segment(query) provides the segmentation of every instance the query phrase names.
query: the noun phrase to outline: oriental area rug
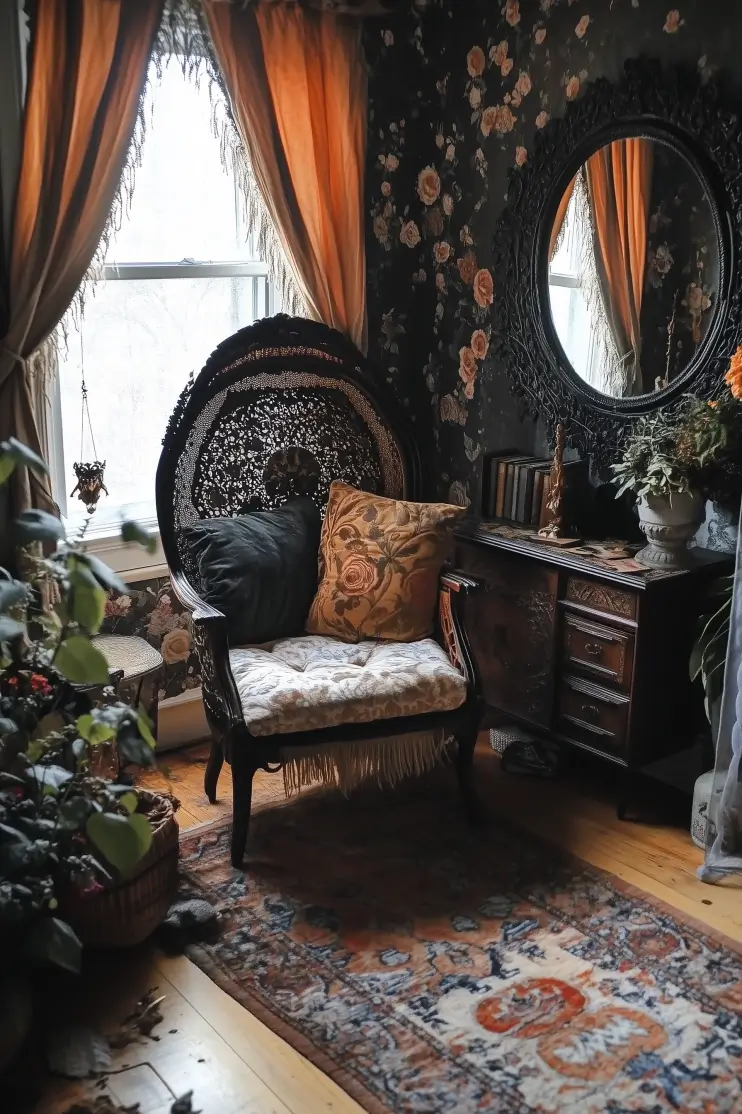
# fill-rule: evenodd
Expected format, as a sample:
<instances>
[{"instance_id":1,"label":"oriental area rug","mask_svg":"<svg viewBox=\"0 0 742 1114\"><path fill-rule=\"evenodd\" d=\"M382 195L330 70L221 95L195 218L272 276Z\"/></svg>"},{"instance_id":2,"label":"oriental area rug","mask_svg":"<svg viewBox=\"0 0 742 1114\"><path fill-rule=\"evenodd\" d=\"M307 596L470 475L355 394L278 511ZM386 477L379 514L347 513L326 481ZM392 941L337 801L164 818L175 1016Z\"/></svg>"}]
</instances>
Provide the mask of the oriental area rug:
<instances>
[{"instance_id":1,"label":"oriental area rug","mask_svg":"<svg viewBox=\"0 0 742 1114\"><path fill-rule=\"evenodd\" d=\"M472 833L461 814L451 767L391 790L361 789L349 799L319 789L277 806L273 790L253 815L245 875L229 866L229 825L223 821L187 832L181 843L184 894L203 896L223 910L223 931L217 943L190 947L188 955L218 984L345 1089L369 1114L553 1114L662 1114L673 1111L712 1114L742 1113L742 958L733 945L608 876L493 818L483 832Z\"/></svg>"}]
</instances>

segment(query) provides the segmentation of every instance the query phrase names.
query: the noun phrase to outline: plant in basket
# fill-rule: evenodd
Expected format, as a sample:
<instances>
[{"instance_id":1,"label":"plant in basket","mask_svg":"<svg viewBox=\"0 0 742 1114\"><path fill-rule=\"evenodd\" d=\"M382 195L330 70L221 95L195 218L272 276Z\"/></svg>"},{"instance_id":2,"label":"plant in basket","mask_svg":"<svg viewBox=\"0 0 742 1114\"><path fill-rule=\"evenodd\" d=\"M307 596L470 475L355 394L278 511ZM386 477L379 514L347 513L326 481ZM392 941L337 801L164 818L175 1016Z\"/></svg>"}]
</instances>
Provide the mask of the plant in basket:
<instances>
[{"instance_id":1,"label":"plant in basket","mask_svg":"<svg viewBox=\"0 0 742 1114\"><path fill-rule=\"evenodd\" d=\"M119 578L93 555L85 553L81 538L68 543L61 522L40 510L24 511L12 526L22 577L0 568L0 974L44 963L77 972L81 957L80 922L84 927L100 898L120 891L153 853L153 829L161 829L164 812L172 822L172 805L166 800L99 776L95 759L103 744L115 747L120 766L154 764L154 743L149 722L141 712L117 700L111 685L107 662L91 640L102 622L107 590L126 590ZM44 470L44 463L21 444L12 440L0 445L0 483L17 467ZM131 523L125 525L126 537L149 545L149 537ZM38 542L54 552L41 556ZM163 916L173 893L165 892ZM4 1057L0 1032L0 1065Z\"/></svg>"}]
</instances>

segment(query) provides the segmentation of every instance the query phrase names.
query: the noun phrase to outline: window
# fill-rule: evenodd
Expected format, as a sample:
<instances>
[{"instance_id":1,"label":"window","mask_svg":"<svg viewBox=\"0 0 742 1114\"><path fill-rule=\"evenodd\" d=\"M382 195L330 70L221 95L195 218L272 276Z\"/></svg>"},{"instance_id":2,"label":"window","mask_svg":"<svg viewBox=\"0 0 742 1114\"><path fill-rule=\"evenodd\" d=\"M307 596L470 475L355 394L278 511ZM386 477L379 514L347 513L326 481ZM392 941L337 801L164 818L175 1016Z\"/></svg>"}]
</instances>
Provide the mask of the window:
<instances>
[{"instance_id":1,"label":"window","mask_svg":"<svg viewBox=\"0 0 742 1114\"><path fill-rule=\"evenodd\" d=\"M146 106L147 130L131 208L109 246L103 280L87 300L82 328L71 333L67 351L61 362L55 428L62 438L56 449L55 486L62 513L73 530L88 518L84 505L71 495L75 483L73 461L106 460L105 482L109 495L102 495L90 524L90 534L113 534L124 515L152 526L155 522L154 484L163 433L172 409L192 370L198 372L216 345L234 331L280 309L265 266L246 233L239 190L234 177L223 170L218 139L212 134L210 91L185 77L175 58L164 69L161 82L150 72L150 104ZM81 423L81 373L84 369L95 449L86 423Z\"/></svg>"},{"instance_id":2,"label":"window","mask_svg":"<svg viewBox=\"0 0 742 1114\"><path fill-rule=\"evenodd\" d=\"M584 209L579 202L579 189L575 187L565 217L561 237L549 269L550 305L556 331L571 365L583 380L594 385L599 371L598 331L594 326L593 315L590 311L585 272L582 262L591 246L589 229L584 227Z\"/></svg>"}]
</instances>

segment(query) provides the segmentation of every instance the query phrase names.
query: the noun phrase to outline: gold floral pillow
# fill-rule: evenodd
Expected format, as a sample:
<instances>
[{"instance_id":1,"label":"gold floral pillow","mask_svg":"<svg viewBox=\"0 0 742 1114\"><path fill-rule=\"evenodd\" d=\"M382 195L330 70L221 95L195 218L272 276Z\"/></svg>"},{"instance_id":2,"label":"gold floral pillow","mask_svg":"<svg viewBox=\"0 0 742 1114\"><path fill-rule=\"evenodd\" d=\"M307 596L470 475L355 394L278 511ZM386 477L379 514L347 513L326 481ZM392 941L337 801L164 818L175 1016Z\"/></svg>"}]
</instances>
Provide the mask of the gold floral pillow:
<instances>
[{"instance_id":1,"label":"gold floral pillow","mask_svg":"<svg viewBox=\"0 0 742 1114\"><path fill-rule=\"evenodd\" d=\"M438 596L438 574L451 549L450 522L466 514L465 508L446 504L428 504L390 499L363 492L336 480L331 486L321 538L319 569L320 583L309 614L307 632L334 636L348 643L377 638L409 643L431 635Z\"/></svg>"}]
</instances>

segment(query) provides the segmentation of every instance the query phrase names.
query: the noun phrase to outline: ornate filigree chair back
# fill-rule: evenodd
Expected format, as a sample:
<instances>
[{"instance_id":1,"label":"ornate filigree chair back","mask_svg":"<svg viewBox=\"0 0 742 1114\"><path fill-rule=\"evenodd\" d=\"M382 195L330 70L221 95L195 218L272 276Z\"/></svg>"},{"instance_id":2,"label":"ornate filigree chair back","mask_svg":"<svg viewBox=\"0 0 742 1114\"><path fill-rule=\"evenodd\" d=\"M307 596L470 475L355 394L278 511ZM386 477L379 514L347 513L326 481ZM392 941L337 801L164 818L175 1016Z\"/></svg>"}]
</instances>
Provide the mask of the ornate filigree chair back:
<instances>
[{"instance_id":1,"label":"ornate filigree chair back","mask_svg":"<svg viewBox=\"0 0 742 1114\"><path fill-rule=\"evenodd\" d=\"M323 509L332 480L339 479L358 488L396 498L418 498L419 469L415 455L397 420L391 424L389 402L380 402L378 387L360 353L344 336L322 324L278 314L239 331L217 347L200 373L183 391L167 426L157 476L157 509L164 551L171 570L183 572L194 587L199 588L198 572L181 539L181 528L203 518L232 516L279 506L291 495L308 495Z\"/></svg>"}]
</instances>

